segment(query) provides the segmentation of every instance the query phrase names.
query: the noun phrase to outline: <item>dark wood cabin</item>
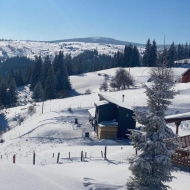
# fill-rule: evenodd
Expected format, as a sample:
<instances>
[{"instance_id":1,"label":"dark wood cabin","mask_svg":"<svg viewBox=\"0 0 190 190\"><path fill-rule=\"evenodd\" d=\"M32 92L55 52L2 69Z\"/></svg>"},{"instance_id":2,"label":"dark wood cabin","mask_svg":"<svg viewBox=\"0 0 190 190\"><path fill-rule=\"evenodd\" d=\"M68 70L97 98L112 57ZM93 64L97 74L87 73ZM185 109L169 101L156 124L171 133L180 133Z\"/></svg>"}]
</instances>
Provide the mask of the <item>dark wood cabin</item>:
<instances>
[{"instance_id":1,"label":"dark wood cabin","mask_svg":"<svg viewBox=\"0 0 190 190\"><path fill-rule=\"evenodd\" d=\"M134 129L136 125L136 122L134 118L134 113L132 109L123 102L107 96L99 94L100 100L99 102L95 104L94 114L92 114L93 111L91 110L91 115L93 118L94 131L95 131L99 138L99 139L104 138L128 138L127 136L130 132L129 133L128 129ZM104 133L105 134L100 134L100 133Z\"/></svg>"},{"instance_id":2,"label":"dark wood cabin","mask_svg":"<svg viewBox=\"0 0 190 190\"><path fill-rule=\"evenodd\" d=\"M182 74L182 83L186 83L190 82L190 69L188 69L183 73Z\"/></svg>"}]
</instances>

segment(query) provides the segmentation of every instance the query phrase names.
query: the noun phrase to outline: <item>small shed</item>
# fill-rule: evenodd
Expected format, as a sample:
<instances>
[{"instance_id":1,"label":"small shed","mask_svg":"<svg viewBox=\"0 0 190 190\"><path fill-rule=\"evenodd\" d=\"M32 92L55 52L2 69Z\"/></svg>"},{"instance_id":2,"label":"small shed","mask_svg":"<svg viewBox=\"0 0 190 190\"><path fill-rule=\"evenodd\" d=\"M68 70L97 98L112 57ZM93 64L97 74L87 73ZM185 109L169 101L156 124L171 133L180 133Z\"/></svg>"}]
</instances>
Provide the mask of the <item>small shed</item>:
<instances>
[{"instance_id":1,"label":"small shed","mask_svg":"<svg viewBox=\"0 0 190 190\"><path fill-rule=\"evenodd\" d=\"M188 69L184 72L182 74L182 83L186 83L190 82L190 68Z\"/></svg>"},{"instance_id":2,"label":"small shed","mask_svg":"<svg viewBox=\"0 0 190 190\"><path fill-rule=\"evenodd\" d=\"M127 134L129 134L130 133L128 129L134 129L136 125L136 122L134 118L134 113L131 107L127 105L123 100L123 102L111 97L105 95L99 94L98 94L100 98L99 102L95 103L95 110L89 110L89 112L93 121L94 130L100 139L103 138L128 138Z\"/></svg>"}]
</instances>

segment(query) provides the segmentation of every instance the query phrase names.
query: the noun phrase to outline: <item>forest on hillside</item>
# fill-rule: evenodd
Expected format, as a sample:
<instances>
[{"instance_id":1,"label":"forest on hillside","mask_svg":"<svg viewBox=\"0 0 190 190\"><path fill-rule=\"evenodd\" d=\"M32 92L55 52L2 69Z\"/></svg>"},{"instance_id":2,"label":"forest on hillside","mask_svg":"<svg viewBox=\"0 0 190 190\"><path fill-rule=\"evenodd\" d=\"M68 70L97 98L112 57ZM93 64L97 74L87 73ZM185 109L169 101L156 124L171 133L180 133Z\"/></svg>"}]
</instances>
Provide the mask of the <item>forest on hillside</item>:
<instances>
[{"instance_id":1,"label":"forest on hillside","mask_svg":"<svg viewBox=\"0 0 190 190\"><path fill-rule=\"evenodd\" d=\"M126 67L154 67L159 66L159 63L166 62L168 67L173 67L175 60L190 58L190 45L187 44L183 45L180 44L176 46L173 42L168 49L165 48L162 52L158 52L156 42L154 39L152 43L148 38L143 55L140 55L137 47L130 44L126 45L123 52L119 51L112 56L104 54L99 54L97 50L87 50L77 56L73 57L69 54L64 55L64 52L60 52L52 59L47 55L44 60L40 56L36 56L34 61L26 57L17 57L9 58L2 62L0 66L0 107L11 107L17 105L17 97L16 88L25 85L30 84L30 88L33 92L33 99L36 101L41 101L51 99L68 97L72 88L70 83L69 76L90 72L119 67L123 68Z\"/></svg>"}]
</instances>

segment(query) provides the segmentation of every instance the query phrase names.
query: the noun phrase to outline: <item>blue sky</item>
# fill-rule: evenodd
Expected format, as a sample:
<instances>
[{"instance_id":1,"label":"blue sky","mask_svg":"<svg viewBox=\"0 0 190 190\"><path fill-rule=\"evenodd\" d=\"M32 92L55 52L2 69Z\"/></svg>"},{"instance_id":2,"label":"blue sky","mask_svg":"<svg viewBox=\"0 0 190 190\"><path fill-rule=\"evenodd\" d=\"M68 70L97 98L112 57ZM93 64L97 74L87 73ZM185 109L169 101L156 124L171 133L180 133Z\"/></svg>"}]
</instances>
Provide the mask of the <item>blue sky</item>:
<instances>
[{"instance_id":1,"label":"blue sky","mask_svg":"<svg viewBox=\"0 0 190 190\"><path fill-rule=\"evenodd\" d=\"M0 0L0 38L8 39L27 40L55 40L73 38L88 37L95 36L108 37L131 42L146 43L147 39L156 40L157 44L163 44L165 34L166 38L166 44L170 44L174 41L176 44L181 43L190 43L190 0Z\"/></svg>"}]
</instances>

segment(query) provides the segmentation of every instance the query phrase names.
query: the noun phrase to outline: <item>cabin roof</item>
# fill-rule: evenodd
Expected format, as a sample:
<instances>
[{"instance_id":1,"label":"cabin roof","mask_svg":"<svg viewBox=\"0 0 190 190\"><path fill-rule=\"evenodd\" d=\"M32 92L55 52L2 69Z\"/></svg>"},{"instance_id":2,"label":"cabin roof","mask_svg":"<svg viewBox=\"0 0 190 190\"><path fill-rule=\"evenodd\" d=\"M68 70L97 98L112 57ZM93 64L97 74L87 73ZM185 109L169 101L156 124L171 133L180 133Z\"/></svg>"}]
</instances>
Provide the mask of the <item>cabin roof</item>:
<instances>
[{"instance_id":1,"label":"cabin roof","mask_svg":"<svg viewBox=\"0 0 190 190\"><path fill-rule=\"evenodd\" d=\"M182 76L186 74L186 73L190 71L190 68L188 69L181 74Z\"/></svg>"},{"instance_id":2,"label":"cabin roof","mask_svg":"<svg viewBox=\"0 0 190 190\"><path fill-rule=\"evenodd\" d=\"M124 102L120 101L116 99L102 94L98 94L98 96L104 100L106 100L108 102L118 105L120 107L127 108L125 109L133 110L131 106L128 105Z\"/></svg>"},{"instance_id":3,"label":"cabin roof","mask_svg":"<svg viewBox=\"0 0 190 190\"><path fill-rule=\"evenodd\" d=\"M88 111L93 118L95 118L95 109L97 108L91 108L93 109L89 109Z\"/></svg>"},{"instance_id":4,"label":"cabin roof","mask_svg":"<svg viewBox=\"0 0 190 190\"><path fill-rule=\"evenodd\" d=\"M104 104L109 104L109 102L105 100L103 100L101 101L93 103L97 106L106 105Z\"/></svg>"}]
</instances>

